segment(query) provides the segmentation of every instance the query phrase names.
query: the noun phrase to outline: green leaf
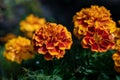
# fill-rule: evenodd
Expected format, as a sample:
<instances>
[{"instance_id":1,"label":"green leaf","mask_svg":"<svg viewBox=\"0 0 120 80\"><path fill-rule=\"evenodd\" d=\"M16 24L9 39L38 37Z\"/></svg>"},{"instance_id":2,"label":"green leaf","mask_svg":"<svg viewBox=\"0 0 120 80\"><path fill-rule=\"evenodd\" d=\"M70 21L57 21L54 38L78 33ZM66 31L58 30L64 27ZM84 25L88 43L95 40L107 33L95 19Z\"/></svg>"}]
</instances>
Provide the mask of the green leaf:
<instances>
[{"instance_id":1,"label":"green leaf","mask_svg":"<svg viewBox=\"0 0 120 80\"><path fill-rule=\"evenodd\" d=\"M120 75L116 75L116 80L120 80Z\"/></svg>"},{"instance_id":2,"label":"green leaf","mask_svg":"<svg viewBox=\"0 0 120 80\"><path fill-rule=\"evenodd\" d=\"M62 80L62 78L58 76L54 75L50 76L49 77L47 80Z\"/></svg>"}]
</instances>

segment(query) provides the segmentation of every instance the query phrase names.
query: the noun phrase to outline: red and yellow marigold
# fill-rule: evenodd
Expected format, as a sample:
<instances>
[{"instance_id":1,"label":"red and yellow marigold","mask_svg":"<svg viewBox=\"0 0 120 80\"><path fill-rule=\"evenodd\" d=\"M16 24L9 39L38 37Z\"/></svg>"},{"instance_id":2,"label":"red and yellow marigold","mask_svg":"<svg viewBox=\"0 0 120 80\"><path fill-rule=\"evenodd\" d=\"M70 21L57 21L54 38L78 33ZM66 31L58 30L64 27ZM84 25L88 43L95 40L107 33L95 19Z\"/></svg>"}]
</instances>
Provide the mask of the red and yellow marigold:
<instances>
[{"instance_id":1,"label":"red and yellow marigold","mask_svg":"<svg viewBox=\"0 0 120 80\"><path fill-rule=\"evenodd\" d=\"M26 36L31 38L33 34L35 31L36 30L42 25L46 23L46 20L44 18L40 18L32 14L30 14L26 19L21 21L20 24L20 30L26 34Z\"/></svg>"},{"instance_id":2,"label":"red and yellow marigold","mask_svg":"<svg viewBox=\"0 0 120 80\"><path fill-rule=\"evenodd\" d=\"M106 9L106 8L102 6L100 7L96 5L93 5L95 6L91 6L90 8L84 8L80 11L76 13L76 16L75 14L73 18L74 26L74 31L73 29L74 35L78 38L80 38L84 36L84 34L85 36L88 30L88 27L90 27L94 26L95 28L99 28L98 27L107 29L110 33L114 32L116 29L116 23L109 17L111 16L110 11Z\"/></svg>"},{"instance_id":3,"label":"red and yellow marigold","mask_svg":"<svg viewBox=\"0 0 120 80\"><path fill-rule=\"evenodd\" d=\"M34 57L33 50L33 46L32 48L31 41L30 40L23 37L18 36L20 37L16 38L15 38L8 41L5 45L4 57L9 60L13 62L19 63L19 64L24 60L26 60Z\"/></svg>"},{"instance_id":4,"label":"red and yellow marigold","mask_svg":"<svg viewBox=\"0 0 120 80\"><path fill-rule=\"evenodd\" d=\"M83 48L91 48L91 51L100 52L105 52L110 49L114 49L115 44L114 41L114 36L112 35L106 30L102 28L88 27L88 32L86 34L83 38L81 43L82 43Z\"/></svg>"},{"instance_id":5,"label":"red and yellow marigold","mask_svg":"<svg viewBox=\"0 0 120 80\"><path fill-rule=\"evenodd\" d=\"M46 23L46 24L41 26L35 33L33 36L33 42L34 48L39 54L43 54L46 60L52 60L54 57L58 59L64 57L65 51L66 49L70 49L72 44L72 39L71 34L67 29L66 27L60 24L52 23Z\"/></svg>"}]
</instances>

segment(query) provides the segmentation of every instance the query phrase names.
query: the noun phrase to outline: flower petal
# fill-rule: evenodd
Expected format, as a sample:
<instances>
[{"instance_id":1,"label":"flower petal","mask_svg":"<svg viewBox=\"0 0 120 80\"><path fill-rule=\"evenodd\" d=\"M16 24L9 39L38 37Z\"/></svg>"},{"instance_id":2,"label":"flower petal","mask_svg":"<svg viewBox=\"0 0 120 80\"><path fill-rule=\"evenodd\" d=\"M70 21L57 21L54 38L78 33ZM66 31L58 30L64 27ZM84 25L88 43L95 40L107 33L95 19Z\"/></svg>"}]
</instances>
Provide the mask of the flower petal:
<instances>
[{"instance_id":1,"label":"flower petal","mask_svg":"<svg viewBox=\"0 0 120 80\"><path fill-rule=\"evenodd\" d=\"M48 50L44 47L46 46L43 46L38 48L38 53L41 54L46 54Z\"/></svg>"},{"instance_id":2,"label":"flower petal","mask_svg":"<svg viewBox=\"0 0 120 80\"><path fill-rule=\"evenodd\" d=\"M98 52L99 48L99 45L96 43L95 43L91 45L91 50L97 52Z\"/></svg>"},{"instance_id":3,"label":"flower petal","mask_svg":"<svg viewBox=\"0 0 120 80\"><path fill-rule=\"evenodd\" d=\"M56 56L57 59L59 59L63 57L64 57L65 51L66 50L60 50L60 53L57 55Z\"/></svg>"},{"instance_id":4,"label":"flower petal","mask_svg":"<svg viewBox=\"0 0 120 80\"><path fill-rule=\"evenodd\" d=\"M56 48L53 48L55 49L49 49L48 51L50 55L55 55L59 54L58 50L60 49Z\"/></svg>"},{"instance_id":5,"label":"flower petal","mask_svg":"<svg viewBox=\"0 0 120 80\"><path fill-rule=\"evenodd\" d=\"M46 44L46 48L49 49L54 49L54 43L49 42Z\"/></svg>"},{"instance_id":6,"label":"flower petal","mask_svg":"<svg viewBox=\"0 0 120 80\"><path fill-rule=\"evenodd\" d=\"M58 45L60 50L65 50L66 48L66 47L63 42L59 42L59 44Z\"/></svg>"},{"instance_id":7,"label":"flower petal","mask_svg":"<svg viewBox=\"0 0 120 80\"><path fill-rule=\"evenodd\" d=\"M51 60L55 57L52 56L48 53L47 52L44 56L45 60Z\"/></svg>"}]
</instances>

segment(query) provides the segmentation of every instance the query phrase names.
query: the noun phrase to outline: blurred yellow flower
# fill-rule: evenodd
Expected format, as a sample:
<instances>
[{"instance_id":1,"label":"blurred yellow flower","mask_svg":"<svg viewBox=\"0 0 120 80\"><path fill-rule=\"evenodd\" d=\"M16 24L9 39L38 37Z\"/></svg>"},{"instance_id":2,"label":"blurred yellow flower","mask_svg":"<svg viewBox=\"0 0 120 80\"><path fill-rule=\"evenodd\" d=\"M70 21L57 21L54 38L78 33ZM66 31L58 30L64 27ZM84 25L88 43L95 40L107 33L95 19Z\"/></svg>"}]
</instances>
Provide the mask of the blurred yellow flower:
<instances>
[{"instance_id":1,"label":"blurred yellow flower","mask_svg":"<svg viewBox=\"0 0 120 80\"><path fill-rule=\"evenodd\" d=\"M58 59L64 57L65 51L66 49L70 49L72 44L72 39L71 34L67 29L66 27L60 24L57 25L56 23L46 23L46 24L42 26L37 30L33 36L33 40L34 48L39 54L43 54L46 60L51 60L55 57Z\"/></svg>"},{"instance_id":2,"label":"blurred yellow flower","mask_svg":"<svg viewBox=\"0 0 120 80\"><path fill-rule=\"evenodd\" d=\"M19 63L19 64L24 60L26 60L34 57L33 50L33 46L32 48L31 41L30 40L23 37L18 36L20 37L16 38L15 38L8 41L5 45L4 57L9 60L15 62Z\"/></svg>"},{"instance_id":3,"label":"blurred yellow flower","mask_svg":"<svg viewBox=\"0 0 120 80\"><path fill-rule=\"evenodd\" d=\"M104 7L102 6L100 7L96 5L94 5L89 8L84 8L80 11L76 13L77 14L73 16L74 28L73 32L76 37L79 38L84 37L82 36L86 35L87 31L88 31L88 27L92 27L94 26L96 28L100 27L104 29L104 28L108 30L109 30L110 33L114 32L116 29L116 23L110 18L111 14L110 14L109 10L108 10Z\"/></svg>"},{"instance_id":4,"label":"blurred yellow flower","mask_svg":"<svg viewBox=\"0 0 120 80\"><path fill-rule=\"evenodd\" d=\"M35 31L36 30L42 25L46 23L46 20L43 18L37 18L39 17L32 15L34 14L30 14L26 19L21 21L20 24L20 30L25 33L27 37L32 38L32 36Z\"/></svg>"},{"instance_id":5,"label":"blurred yellow flower","mask_svg":"<svg viewBox=\"0 0 120 80\"><path fill-rule=\"evenodd\" d=\"M112 55L112 59L114 60L114 63L116 67L120 67L120 52L117 52Z\"/></svg>"},{"instance_id":6,"label":"blurred yellow flower","mask_svg":"<svg viewBox=\"0 0 120 80\"><path fill-rule=\"evenodd\" d=\"M120 39L116 39L116 44L115 48L116 50L120 51Z\"/></svg>"},{"instance_id":7,"label":"blurred yellow flower","mask_svg":"<svg viewBox=\"0 0 120 80\"><path fill-rule=\"evenodd\" d=\"M115 45L116 43L115 48L116 50L120 51L120 28L117 28L115 32L114 31L115 41Z\"/></svg>"},{"instance_id":8,"label":"blurred yellow flower","mask_svg":"<svg viewBox=\"0 0 120 80\"><path fill-rule=\"evenodd\" d=\"M116 72L120 73L120 52L119 51L117 52L112 55L112 59L114 60L114 68Z\"/></svg>"}]
</instances>

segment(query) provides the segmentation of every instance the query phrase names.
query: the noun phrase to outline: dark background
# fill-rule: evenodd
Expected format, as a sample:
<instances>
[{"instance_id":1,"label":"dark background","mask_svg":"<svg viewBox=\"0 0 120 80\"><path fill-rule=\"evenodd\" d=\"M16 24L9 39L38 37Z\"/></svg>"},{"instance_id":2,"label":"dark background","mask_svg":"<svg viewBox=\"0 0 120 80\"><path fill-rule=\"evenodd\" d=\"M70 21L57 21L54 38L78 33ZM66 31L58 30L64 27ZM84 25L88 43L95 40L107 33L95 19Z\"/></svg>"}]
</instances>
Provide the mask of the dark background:
<instances>
[{"instance_id":1,"label":"dark background","mask_svg":"<svg viewBox=\"0 0 120 80\"><path fill-rule=\"evenodd\" d=\"M57 22L58 23L62 23L62 24L67 26L68 28L68 29L73 30L69 28L73 27L74 26L70 26L73 25L72 22L72 18L74 14L75 16L75 13L79 11L83 8L90 7L91 5L95 5L104 6L109 10L110 10L110 11L112 15L111 17L116 21L120 19L120 0L40 0L43 6L44 7L49 10L50 14L51 16L52 14L53 19L54 17ZM45 16L49 17L47 12L48 15ZM43 11L45 12L44 9Z\"/></svg>"},{"instance_id":2,"label":"dark background","mask_svg":"<svg viewBox=\"0 0 120 80\"><path fill-rule=\"evenodd\" d=\"M59 24L62 24L68 28L68 30L72 32L73 28L72 18L75 13L79 11L83 8L90 7L91 5L95 5L104 6L109 10L110 10L110 11L112 15L110 16L114 19L113 20L117 22L119 19L120 21L120 0L39 0L40 4L41 4L40 7L41 11L43 15L42 16L46 18L48 21L55 22ZM7 20L6 15L4 14L2 14L2 16L0 20L0 36L2 36L9 32L14 32L13 30L14 26L19 26L19 22L20 22L22 16L26 16L23 14L27 14L26 13L24 9L25 7L21 5L16 5L18 6L14 6L13 11L15 11L15 18L12 20ZM1 3L3 2L0 2L0 10L4 11L6 7ZM12 26L12 28L10 27L8 26ZM33 13L31 12L30 12L28 13ZM35 3L34 5L36 5Z\"/></svg>"}]
</instances>

